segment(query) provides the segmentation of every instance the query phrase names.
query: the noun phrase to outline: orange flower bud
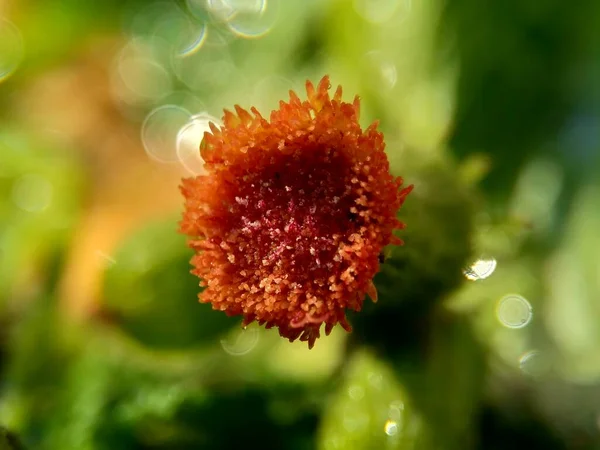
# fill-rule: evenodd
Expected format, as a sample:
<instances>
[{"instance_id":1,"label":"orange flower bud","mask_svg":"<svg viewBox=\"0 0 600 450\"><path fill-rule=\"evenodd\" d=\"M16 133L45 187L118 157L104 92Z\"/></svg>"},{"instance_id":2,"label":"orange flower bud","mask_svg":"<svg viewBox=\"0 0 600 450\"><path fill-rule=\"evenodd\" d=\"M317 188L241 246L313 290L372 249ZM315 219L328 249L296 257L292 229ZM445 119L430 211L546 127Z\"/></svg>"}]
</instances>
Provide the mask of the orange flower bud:
<instances>
[{"instance_id":1,"label":"orange flower bud","mask_svg":"<svg viewBox=\"0 0 600 450\"><path fill-rule=\"evenodd\" d=\"M349 103L343 102L341 86L330 98L329 79L326 75L315 89L312 83L306 82L308 100L303 101L291 90L289 103L281 102L268 121L253 107L250 113L236 105L234 113L225 111L223 128L213 126L205 135L200 149L207 174L183 180L181 188L186 204L180 231L191 237L189 244L196 253L192 260L193 270L205 288L199 295L200 300L231 316L242 315L244 325L257 321L268 328L277 327L281 336L293 341L298 338L312 346L320 334L321 323L327 335L338 322L346 331L352 331L345 314L346 309L360 311L366 293L376 302L377 292L372 281L379 268L379 255L386 245L403 243L392 232L405 226L395 215L413 186L401 189L403 180L391 176L383 138L375 123L363 131L359 124L359 100Z\"/></svg>"}]
</instances>

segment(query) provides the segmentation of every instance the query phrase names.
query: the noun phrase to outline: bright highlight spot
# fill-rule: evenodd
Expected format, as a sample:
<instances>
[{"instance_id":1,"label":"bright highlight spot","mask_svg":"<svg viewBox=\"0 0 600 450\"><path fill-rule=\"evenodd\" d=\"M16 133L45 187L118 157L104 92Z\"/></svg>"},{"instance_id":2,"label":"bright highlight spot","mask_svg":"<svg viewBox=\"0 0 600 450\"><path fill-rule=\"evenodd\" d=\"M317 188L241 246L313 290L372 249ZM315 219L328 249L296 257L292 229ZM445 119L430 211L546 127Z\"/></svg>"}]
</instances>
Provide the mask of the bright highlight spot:
<instances>
[{"instance_id":1,"label":"bright highlight spot","mask_svg":"<svg viewBox=\"0 0 600 450\"><path fill-rule=\"evenodd\" d=\"M205 132L210 131L209 123L214 123L219 126L219 120L205 113L201 113L191 117L190 121L181 128L177 136L177 155L181 163L187 171L196 176L205 174L204 161L200 154L199 148Z\"/></svg>"},{"instance_id":2,"label":"bright highlight spot","mask_svg":"<svg viewBox=\"0 0 600 450\"><path fill-rule=\"evenodd\" d=\"M385 423L384 428L385 433L389 436L393 436L397 434L399 430L398 425L395 421L391 420L387 420Z\"/></svg>"},{"instance_id":3,"label":"bright highlight spot","mask_svg":"<svg viewBox=\"0 0 600 450\"><path fill-rule=\"evenodd\" d=\"M482 280L489 277L494 271L497 265L497 261L493 258L488 259L480 259L474 262L470 267L466 268L463 272L466 278L472 281Z\"/></svg>"}]
</instances>

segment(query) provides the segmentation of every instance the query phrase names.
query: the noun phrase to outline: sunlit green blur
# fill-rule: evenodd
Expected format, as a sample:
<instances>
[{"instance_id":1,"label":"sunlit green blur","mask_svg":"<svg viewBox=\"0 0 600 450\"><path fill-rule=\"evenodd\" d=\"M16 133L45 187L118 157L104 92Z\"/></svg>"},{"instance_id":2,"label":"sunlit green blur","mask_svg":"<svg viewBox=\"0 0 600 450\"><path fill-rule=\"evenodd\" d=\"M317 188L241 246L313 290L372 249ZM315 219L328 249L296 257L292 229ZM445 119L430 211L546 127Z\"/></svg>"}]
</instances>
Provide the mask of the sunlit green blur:
<instances>
[{"instance_id":1,"label":"sunlit green blur","mask_svg":"<svg viewBox=\"0 0 600 450\"><path fill-rule=\"evenodd\" d=\"M0 0L0 450L226 449L233 448L352 450L357 449L467 450L600 448L600 30L600 1L500 0L167 0L158 1ZM183 202L178 188L181 178L204 173L198 147L210 121L219 123L223 108L256 106L266 117L293 88L302 97L306 79L317 82L326 74L343 87L346 101L359 94L363 127L378 119L393 172L416 186L401 211L404 246L386 250L386 262L375 279L379 301L349 315L351 335L338 328L308 351L305 343L291 343L255 325L242 328L239 320L197 302L198 280L189 273L191 253L177 228Z\"/></svg>"}]
</instances>

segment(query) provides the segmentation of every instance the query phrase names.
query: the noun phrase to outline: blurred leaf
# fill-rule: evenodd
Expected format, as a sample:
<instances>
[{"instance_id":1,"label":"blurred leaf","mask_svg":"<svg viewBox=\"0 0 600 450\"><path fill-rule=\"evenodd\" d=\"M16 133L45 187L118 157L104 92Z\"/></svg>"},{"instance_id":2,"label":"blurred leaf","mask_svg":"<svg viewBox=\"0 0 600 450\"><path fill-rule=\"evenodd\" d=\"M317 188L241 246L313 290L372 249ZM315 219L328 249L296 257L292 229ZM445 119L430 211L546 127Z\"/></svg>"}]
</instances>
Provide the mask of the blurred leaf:
<instances>
[{"instance_id":1,"label":"blurred leaf","mask_svg":"<svg viewBox=\"0 0 600 450\"><path fill-rule=\"evenodd\" d=\"M593 46L597 41L591 33L598 28L599 4L592 0L582 1L576 9L564 1L510 0L500 2L484 3L477 0L446 0L443 33L438 40L446 44L450 30L460 64L457 109L453 133L450 139L451 149L462 157L472 152L487 151L492 157L492 170L482 186L502 202L510 195L515 180L513 175L531 154L540 154L547 142L556 140L558 130L565 124L575 105L575 93L581 85L587 87L580 97L589 97L594 89L582 81L589 75L588 60L597 60L597 51Z\"/></svg>"},{"instance_id":2,"label":"blurred leaf","mask_svg":"<svg viewBox=\"0 0 600 450\"><path fill-rule=\"evenodd\" d=\"M134 448L174 450L204 448L209 449L234 448L242 436L245 444L251 447L269 449L309 449L316 424L316 405L314 397L303 386L272 383L266 388L247 383L230 384L217 377L223 370L223 366L216 367L212 379L202 367L210 364L210 357L198 356L197 368L188 367L187 373L172 371L167 364L144 366L128 346L118 349L116 340L104 338L101 327L88 336L79 360L72 365L59 397L61 402L50 419L51 426L44 442L44 449L60 448L65 450L106 449L124 450Z\"/></svg>"},{"instance_id":3,"label":"blurred leaf","mask_svg":"<svg viewBox=\"0 0 600 450\"><path fill-rule=\"evenodd\" d=\"M410 167L411 158L406 154L406 166L399 173L404 177L406 184L414 184L414 190L407 198L399 214L400 219L406 223L406 229L397 233L406 243L402 246L393 246L389 248L385 262L375 280L382 305L399 305L415 301L424 302L434 302L442 295L457 287L463 280L462 271L472 252L473 212L472 195L458 178L456 168L448 161L426 161L414 167Z\"/></svg>"},{"instance_id":4,"label":"blurred leaf","mask_svg":"<svg viewBox=\"0 0 600 450\"><path fill-rule=\"evenodd\" d=\"M597 233L600 228L600 210L598 201L600 197L600 185L594 183L585 187L575 201L572 214L569 219L565 237L558 251L552 259L547 273L549 292L544 318L559 353L559 369L567 379L589 382L600 380L600 355L598 351L600 344L600 307L598 301L600 297L600 240Z\"/></svg>"},{"instance_id":5,"label":"blurred leaf","mask_svg":"<svg viewBox=\"0 0 600 450\"><path fill-rule=\"evenodd\" d=\"M55 253L61 251L70 236L70 232L77 216L81 199L83 180L80 168L73 157L25 133L0 131L0 308L6 300L19 286L23 292L30 292L45 281L56 268L48 267Z\"/></svg>"},{"instance_id":6,"label":"blurred leaf","mask_svg":"<svg viewBox=\"0 0 600 450\"><path fill-rule=\"evenodd\" d=\"M39 443L45 439L50 426L49 421L55 414L61 402L60 397L65 379L70 369L70 365L77 357L76 348L66 341L63 334L64 324L55 312L56 298L38 297L28 305L19 321L9 328L10 344L9 358L7 368L3 374L4 391L0 405L0 421L21 434L25 442L37 449Z\"/></svg>"},{"instance_id":7,"label":"blurred leaf","mask_svg":"<svg viewBox=\"0 0 600 450\"><path fill-rule=\"evenodd\" d=\"M0 450L24 450L24 448L15 434L0 426Z\"/></svg>"},{"instance_id":8,"label":"blurred leaf","mask_svg":"<svg viewBox=\"0 0 600 450\"><path fill-rule=\"evenodd\" d=\"M399 382L391 368L384 362L365 350L359 350L352 358L346 370L343 381L332 398L323 415L319 438L319 448L325 450L342 449L346 450L361 449L428 449L425 426L419 414L415 411L403 385Z\"/></svg>"},{"instance_id":9,"label":"blurred leaf","mask_svg":"<svg viewBox=\"0 0 600 450\"><path fill-rule=\"evenodd\" d=\"M421 401L417 404L422 407L426 418L432 429L438 448L464 450L473 448L477 440L476 426L483 392L487 361L482 347L476 340L466 317L450 314L443 310L438 310L431 327L431 337L427 344L428 350L425 365L426 374L423 378L415 381L419 387L413 390L415 401Z\"/></svg>"},{"instance_id":10,"label":"blurred leaf","mask_svg":"<svg viewBox=\"0 0 600 450\"><path fill-rule=\"evenodd\" d=\"M127 333L146 345L158 348L179 348L190 347L213 341L234 325L240 323L238 319L227 317L223 312L211 310L211 304L199 304L197 296L201 289L197 278L190 274L190 259L193 253L187 248L185 238L178 233L176 220L168 220L149 224L125 241L121 247L114 255L115 263L107 269L105 276L104 305L110 317L114 317Z\"/></svg>"}]
</instances>

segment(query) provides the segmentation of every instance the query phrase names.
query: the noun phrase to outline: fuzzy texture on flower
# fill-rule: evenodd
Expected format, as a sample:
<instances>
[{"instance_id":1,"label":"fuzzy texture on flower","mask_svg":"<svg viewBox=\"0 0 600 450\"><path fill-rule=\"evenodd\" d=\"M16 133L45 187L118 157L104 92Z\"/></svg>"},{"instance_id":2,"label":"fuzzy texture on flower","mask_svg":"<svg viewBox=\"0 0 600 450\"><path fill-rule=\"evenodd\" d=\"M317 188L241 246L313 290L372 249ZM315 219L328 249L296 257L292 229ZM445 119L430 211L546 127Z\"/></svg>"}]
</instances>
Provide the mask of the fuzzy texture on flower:
<instances>
[{"instance_id":1,"label":"fuzzy texture on flower","mask_svg":"<svg viewBox=\"0 0 600 450\"><path fill-rule=\"evenodd\" d=\"M401 189L403 180L390 175L383 137L375 123L363 131L359 124L359 100L349 103L343 102L341 86L329 97L329 79L326 75L316 89L310 81L306 83L308 99L304 102L291 90L289 103L281 101L278 110L273 111L268 121L254 108L249 112L235 105L235 113L225 110L222 128L210 123L211 132L205 133L200 149L207 175L184 179L181 188L186 203L180 231L191 237L189 245L195 252L192 273L199 277L204 288L198 299L231 316L243 315L243 325L256 321L267 328L277 327L281 336L293 341L299 338L312 348L324 322L327 335L338 322L346 331L352 331L345 314L347 309L359 311L367 294L376 302L377 293L372 280L379 269L379 256L386 245L403 243L392 233L404 227L395 215L413 186Z\"/></svg>"}]
</instances>

